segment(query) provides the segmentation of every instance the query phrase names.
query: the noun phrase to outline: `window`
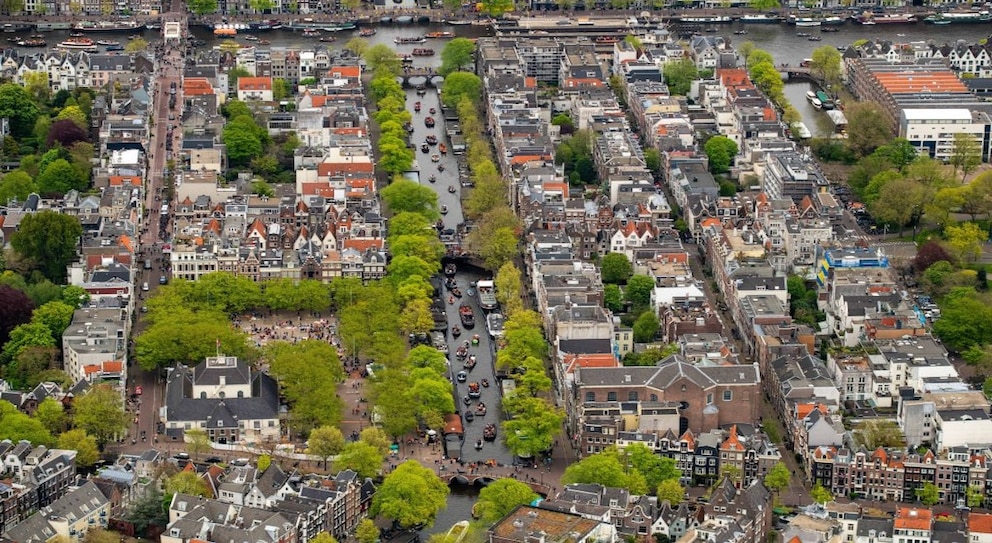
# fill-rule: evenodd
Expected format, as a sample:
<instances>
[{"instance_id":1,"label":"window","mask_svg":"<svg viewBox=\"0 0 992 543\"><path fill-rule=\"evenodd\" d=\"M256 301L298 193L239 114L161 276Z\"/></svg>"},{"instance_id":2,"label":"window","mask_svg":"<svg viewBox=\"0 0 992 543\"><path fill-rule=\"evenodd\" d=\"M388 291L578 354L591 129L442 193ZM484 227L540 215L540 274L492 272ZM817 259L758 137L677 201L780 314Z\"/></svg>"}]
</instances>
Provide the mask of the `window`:
<instances>
[{"instance_id":1,"label":"window","mask_svg":"<svg viewBox=\"0 0 992 543\"><path fill-rule=\"evenodd\" d=\"M708 393L706 396L706 404L709 405L713 403L713 395L712 393Z\"/></svg>"},{"instance_id":2,"label":"window","mask_svg":"<svg viewBox=\"0 0 992 543\"><path fill-rule=\"evenodd\" d=\"M585 401L590 402L594 402L595 400L595 392L586 392L585 397Z\"/></svg>"},{"instance_id":3,"label":"window","mask_svg":"<svg viewBox=\"0 0 992 543\"><path fill-rule=\"evenodd\" d=\"M617 401L617 393L615 392L609 392L608 395L608 401L614 402Z\"/></svg>"},{"instance_id":4,"label":"window","mask_svg":"<svg viewBox=\"0 0 992 543\"><path fill-rule=\"evenodd\" d=\"M659 401L658 400L658 398L657 394L651 394L650 397L650 401L655 402Z\"/></svg>"},{"instance_id":5,"label":"window","mask_svg":"<svg viewBox=\"0 0 992 543\"><path fill-rule=\"evenodd\" d=\"M638 392L636 391L629 391L628 394L628 401L638 401Z\"/></svg>"},{"instance_id":6,"label":"window","mask_svg":"<svg viewBox=\"0 0 992 543\"><path fill-rule=\"evenodd\" d=\"M239 390L237 393L237 397L240 398L244 398L244 392Z\"/></svg>"},{"instance_id":7,"label":"window","mask_svg":"<svg viewBox=\"0 0 992 543\"><path fill-rule=\"evenodd\" d=\"M206 399L206 392L201 392L200 395L200 399Z\"/></svg>"},{"instance_id":8,"label":"window","mask_svg":"<svg viewBox=\"0 0 992 543\"><path fill-rule=\"evenodd\" d=\"M723 401L732 401L733 398L733 394L731 390L726 390L724 391L723 392Z\"/></svg>"}]
</instances>

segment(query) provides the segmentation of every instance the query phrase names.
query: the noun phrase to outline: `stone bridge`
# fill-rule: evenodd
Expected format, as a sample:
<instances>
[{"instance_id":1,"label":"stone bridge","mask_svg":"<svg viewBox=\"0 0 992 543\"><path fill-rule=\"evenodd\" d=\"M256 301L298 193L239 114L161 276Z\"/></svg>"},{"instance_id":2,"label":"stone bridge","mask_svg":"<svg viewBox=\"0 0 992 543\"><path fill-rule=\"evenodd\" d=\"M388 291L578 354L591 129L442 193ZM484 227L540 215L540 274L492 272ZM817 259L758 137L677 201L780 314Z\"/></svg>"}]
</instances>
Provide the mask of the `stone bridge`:
<instances>
[{"instance_id":1,"label":"stone bridge","mask_svg":"<svg viewBox=\"0 0 992 543\"><path fill-rule=\"evenodd\" d=\"M403 72L396 79L405 87L415 87L421 85L440 87L443 82L443 77L438 74L434 68L420 67L404 67Z\"/></svg>"},{"instance_id":2,"label":"stone bridge","mask_svg":"<svg viewBox=\"0 0 992 543\"><path fill-rule=\"evenodd\" d=\"M509 470L506 474L495 473L448 473L442 472L440 478L449 485L471 486L481 488L487 486L500 478L509 477L512 472L512 468L500 466L492 469L501 471L505 469ZM542 484L538 482L530 482L517 478L526 484L536 493L547 498L552 486Z\"/></svg>"},{"instance_id":3,"label":"stone bridge","mask_svg":"<svg viewBox=\"0 0 992 543\"><path fill-rule=\"evenodd\" d=\"M813 73L810 68L805 67L785 65L778 67L778 71L788 80L807 80L819 83L819 80Z\"/></svg>"}]
</instances>

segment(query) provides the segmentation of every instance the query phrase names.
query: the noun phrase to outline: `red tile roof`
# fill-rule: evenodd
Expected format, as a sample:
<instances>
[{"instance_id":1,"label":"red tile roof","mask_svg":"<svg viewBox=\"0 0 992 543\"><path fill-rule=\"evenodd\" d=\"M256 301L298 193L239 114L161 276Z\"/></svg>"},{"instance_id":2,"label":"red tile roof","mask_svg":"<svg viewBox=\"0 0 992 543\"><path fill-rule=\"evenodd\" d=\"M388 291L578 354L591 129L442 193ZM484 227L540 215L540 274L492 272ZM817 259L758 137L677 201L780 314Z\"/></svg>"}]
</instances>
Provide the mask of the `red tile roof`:
<instances>
[{"instance_id":1,"label":"red tile roof","mask_svg":"<svg viewBox=\"0 0 992 543\"><path fill-rule=\"evenodd\" d=\"M904 508L898 509L894 523L894 529L911 530L930 530L933 518L932 511L927 509L909 508Z\"/></svg>"}]
</instances>

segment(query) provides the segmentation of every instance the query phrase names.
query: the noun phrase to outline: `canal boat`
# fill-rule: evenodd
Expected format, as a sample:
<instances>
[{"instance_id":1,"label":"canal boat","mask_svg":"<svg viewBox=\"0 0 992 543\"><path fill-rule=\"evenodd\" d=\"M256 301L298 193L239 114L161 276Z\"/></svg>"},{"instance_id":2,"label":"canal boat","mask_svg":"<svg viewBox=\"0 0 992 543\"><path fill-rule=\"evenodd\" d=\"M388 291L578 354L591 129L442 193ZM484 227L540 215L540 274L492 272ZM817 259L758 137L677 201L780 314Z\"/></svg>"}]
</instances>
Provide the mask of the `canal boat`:
<instances>
[{"instance_id":1,"label":"canal boat","mask_svg":"<svg viewBox=\"0 0 992 543\"><path fill-rule=\"evenodd\" d=\"M490 442L495 441L498 431L496 425L492 423L490 423L485 426L483 433L483 439Z\"/></svg>"},{"instance_id":2,"label":"canal boat","mask_svg":"<svg viewBox=\"0 0 992 543\"><path fill-rule=\"evenodd\" d=\"M958 24L969 24L984 23L992 21L992 13L983 10L978 12L953 12L937 14L929 16L924 19L924 23L937 25Z\"/></svg>"},{"instance_id":3,"label":"canal boat","mask_svg":"<svg viewBox=\"0 0 992 543\"><path fill-rule=\"evenodd\" d=\"M463 20L458 19L454 20L449 20L443 21L447 24L453 26L464 26L473 25L472 21L468 20Z\"/></svg>"},{"instance_id":4,"label":"canal boat","mask_svg":"<svg viewBox=\"0 0 992 543\"><path fill-rule=\"evenodd\" d=\"M326 36L319 38L319 42L328 43L332 43L336 42L337 38L333 36Z\"/></svg>"},{"instance_id":5,"label":"canal boat","mask_svg":"<svg viewBox=\"0 0 992 543\"><path fill-rule=\"evenodd\" d=\"M428 144L427 143L423 143L421 146L421 151L426 154L430 152L430 148Z\"/></svg>"},{"instance_id":6,"label":"canal boat","mask_svg":"<svg viewBox=\"0 0 992 543\"><path fill-rule=\"evenodd\" d=\"M867 25L884 24L915 24L917 21L915 14L889 14L877 15L872 12L866 11L856 19L859 23Z\"/></svg>"},{"instance_id":7,"label":"canal boat","mask_svg":"<svg viewBox=\"0 0 992 543\"><path fill-rule=\"evenodd\" d=\"M614 44L619 42L619 38L615 36L599 36L595 38L595 43L600 44Z\"/></svg>"},{"instance_id":8,"label":"canal boat","mask_svg":"<svg viewBox=\"0 0 992 543\"><path fill-rule=\"evenodd\" d=\"M429 128L434 128L436 123L433 117L426 117L424 122L426 127Z\"/></svg>"},{"instance_id":9,"label":"canal boat","mask_svg":"<svg viewBox=\"0 0 992 543\"><path fill-rule=\"evenodd\" d=\"M421 103L422 102L418 101L414 104L414 110L417 114L418 113L421 111Z\"/></svg>"},{"instance_id":10,"label":"canal boat","mask_svg":"<svg viewBox=\"0 0 992 543\"><path fill-rule=\"evenodd\" d=\"M810 98L809 101L813 106L814 108L818 109L822 109L822 104L819 99L815 98Z\"/></svg>"},{"instance_id":11,"label":"canal boat","mask_svg":"<svg viewBox=\"0 0 992 543\"><path fill-rule=\"evenodd\" d=\"M493 280L482 280L477 283L477 289L480 306L483 310L489 311L497 308L498 302L495 293L495 286Z\"/></svg>"},{"instance_id":12,"label":"canal boat","mask_svg":"<svg viewBox=\"0 0 992 543\"><path fill-rule=\"evenodd\" d=\"M809 41L822 41L822 37L818 36L810 36L806 39Z\"/></svg>"},{"instance_id":13,"label":"canal boat","mask_svg":"<svg viewBox=\"0 0 992 543\"><path fill-rule=\"evenodd\" d=\"M438 163L440 160L440 155L436 154L432 154L434 155L431 155L431 161L435 163Z\"/></svg>"},{"instance_id":14,"label":"canal boat","mask_svg":"<svg viewBox=\"0 0 992 543\"><path fill-rule=\"evenodd\" d=\"M321 34L320 30L314 29L305 29L302 33L303 37L319 37Z\"/></svg>"},{"instance_id":15,"label":"canal boat","mask_svg":"<svg viewBox=\"0 0 992 543\"><path fill-rule=\"evenodd\" d=\"M454 33L449 31L435 31L433 32L428 32L425 36L426 38L435 39L443 39L456 37Z\"/></svg>"},{"instance_id":16,"label":"canal boat","mask_svg":"<svg viewBox=\"0 0 992 543\"><path fill-rule=\"evenodd\" d=\"M475 399L481 396L480 386L478 382L469 383L468 388L469 392L468 393L469 397Z\"/></svg>"},{"instance_id":17,"label":"canal boat","mask_svg":"<svg viewBox=\"0 0 992 543\"><path fill-rule=\"evenodd\" d=\"M139 31L145 29L145 24L132 20L122 20L120 21L80 21L73 26L73 29L80 32L97 32L101 33L124 32L130 32Z\"/></svg>"},{"instance_id":18,"label":"canal boat","mask_svg":"<svg viewBox=\"0 0 992 543\"><path fill-rule=\"evenodd\" d=\"M475 324L474 314L471 306L466 303L462 303L459 308L459 316L462 326L466 329L470 329L474 328Z\"/></svg>"},{"instance_id":19,"label":"canal boat","mask_svg":"<svg viewBox=\"0 0 992 543\"><path fill-rule=\"evenodd\" d=\"M427 90L426 85L418 85L416 88L416 92L417 96L425 96L427 92Z\"/></svg>"},{"instance_id":20,"label":"canal boat","mask_svg":"<svg viewBox=\"0 0 992 543\"><path fill-rule=\"evenodd\" d=\"M504 317L499 313L491 313L486 317L487 329L490 336L497 339L503 335L504 327Z\"/></svg>"},{"instance_id":21,"label":"canal boat","mask_svg":"<svg viewBox=\"0 0 992 543\"><path fill-rule=\"evenodd\" d=\"M411 54L414 56L422 56L420 57L435 56L435 50L431 48L414 48Z\"/></svg>"},{"instance_id":22,"label":"canal boat","mask_svg":"<svg viewBox=\"0 0 992 543\"><path fill-rule=\"evenodd\" d=\"M94 51L97 49L94 41L91 39L83 37L71 37L58 44L58 48L73 50Z\"/></svg>"},{"instance_id":23,"label":"canal boat","mask_svg":"<svg viewBox=\"0 0 992 543\"><path fill-rule=\"evenodd\" d=\"M444 268L444 275L448 277L454 277L457 272L457 268L456 264L452 263L447 263Z\"/></svg>"},{"instance_id":24,"label":"canal boat","mask_svg":"<svg viewBox=\"0 0 992 543\"><path fill-rule=\"evenodd\" d=\"M447 154L447 147L444 143L440 143L438 147L438 149L442 156Z\"/></svg>"},{"instance_id":25,"label":"canal boat","mask_svg":"<svg viewBox=\"0 0 992 543\"><path fill-rule=\"evenodd\" d=\"M336 23L326 26L322 26L321 29L327 32L337 32L354 30L357 25L353 22L345 22L341 23Z\"/></svg>"},{"instance_id":26,"label":"canal boat","mask_svg":"<svg viewBox=\"0 0 992 543\"><path fill-rule=\"evenodd\" d=\"M816 99L820 102L823 109L832 109L836 106L833 101L828 94L822 91L816 91Z\"/></svg>"},{"instance_id":27,"label":"canal boat","mask_svg":"<svg viewBox=\"0 0 992 543\"><path fill-rule=\"evenodd\" d=\"M752 15L744 15L740 17L739 22L747 24L776 24L782 21L780 16L769 14L754 14Z\"/></svg>"},{"instance_id":28,"label":"canal boat","mask_svg":"<svg viewBox=\"0 0 992 543\"><path fill-rule=\"evenodd\" d=\"M794 24L798 27L818 27L822 25L821 20L817 19L800 17L801 18L796 18Z\"/></svg>"},{"instance_id":29,"label":"canal boat","mask_svg":"<svg viewBox=\"0 0 992 543\"><path fill-rule=\"evenodd\" d=\"M18 46L23 47L45 47L47 44L46 40L42 38L32 37L25 39L19 40L16 42Z\"/></svg>"},{"instance_id":30,"label":"canal boat","mask_svg":"<svg viewBox=\"0 0 992 543\"><path fill-rule=\"evenodd\" d=\"M426 135L425 141L427 144L433 146L438 144L438 140L436 136L432 134L427 136Z\"/></svg>"},{"instance_id":31,"label":"canal boat","mask_svg":"<svg viewBox=\"0 0 992 543\"><path fill-rule=\"evenodd\" d=\"M422 36L416 37L396 37L393 42L398 45L409 44L422 44L426 42L426 38Z\"/></svg>"},{"instance_id":32,"label":"canal boat","mask_svg":"<svg viewBox=\"0 0 992 543\"><path fill-rule=\"evenodd\" d=\"M113 46L120 45L122 44L118 41L114 40L98 40L97 39L96 44L102 46Z\"/></svg>"},{"instance_id":33,"label":"canal boat","mask_svg":"<svg viewBox=\"0 0 992 543\"><path fill-rule=\"evenodd\" d=\"M370 37L375 35L376 33L376 29L372 28L365 28L361 30L360 29L359 36L362 37Z\"/></svg>"},{"instance_id":34,"label":"canal boat","mask_svg":"<svg viewBox=\"0 0 992 543\"><path fill-rule=\"evenodd\" d=\"M449 211L449 209L447 205L442 205L440 209L440 213L445 216ZM458 291L458 297L460 297L460 291Z\"/></svg>"},{"instance_id":35,"label":"canal boat","mask_svg":"<svg viewBox=\"0 0 992 543\"><path fill-rule=\"evenodd\" d=\"M839 26L845 24L846 19L838 16L828 16L821 19L821 24L831 26Z\"/></svg>"},{"instance_id":36,"label":"canal boat","mask_svg":"<svg viewBox=\"0 0 992 543\"><path fill-rule=\"evenodd\" d=\"M820 29L821 32L829 33L833 33L841 31L838 27L834 26L822 26Z\"/></svg>"}]
</instances>

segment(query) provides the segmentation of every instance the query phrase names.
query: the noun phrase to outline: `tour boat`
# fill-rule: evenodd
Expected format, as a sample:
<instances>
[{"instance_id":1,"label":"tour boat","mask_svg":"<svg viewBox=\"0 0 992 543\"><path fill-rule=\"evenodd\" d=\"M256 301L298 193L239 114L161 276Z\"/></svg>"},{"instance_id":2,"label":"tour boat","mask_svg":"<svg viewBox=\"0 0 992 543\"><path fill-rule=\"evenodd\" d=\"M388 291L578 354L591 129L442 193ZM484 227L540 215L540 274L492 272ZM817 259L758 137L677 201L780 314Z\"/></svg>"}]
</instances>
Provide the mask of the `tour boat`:
<instances>
[{"instance_id":1,"label":"tour boat","mask_svg":"<svg viewBox=\"0 0 992 543\"><path fill-rule=\"evenodd\" d=\"M434 32L430 32L424 35L426 38L439 39L452 38L455 36L453 32L445 31L436 31Z\"/></svg>"},{"instance_id":2,"label":"tour boat","mask_svg":"<svg viewBox=\"0 0 992 543\"><path fill-rule=\"evenodd\" d=\"M120 41L110 40L98 40L97 39L96 44L102 46L113 46L120 45Z\"/></svg>"},{"instance_id":3,"label":"tour boat","mask_svg":"<svg viewBox=\"0 0 992 543\"><path fill-rule=\"evenodd\" d=\"M376 33L376 29L372 28L364 28L366 29L362 29L359 33L359 36L364 37L370 37L375 35Z\"/></svg>"},{"instance_id":4,"label":"tour boat","mask_svg":"<svg viewBox=\"0 0 992 543\"><path fill-rule=\"evenodd\" d=\"M95 42L91 39L83 37L70 37L58 45L59 48L78 50L95 50L96 48Z\"/></svg>"},{"instance_id":5,"label":"tour boat","mask_svg":"<svg viewBox=\"0 0 992 543\"><path fill-rule=\"evenodd\" d=\"M426 42L426 38L422 36L416 37L398 37L394 39L394 43L399 45L406 44L421 44Z\"/></svg>"},{"instance_id":6,"label":"tour boat","mask_svg":"<svg viewBox=\"0 0 992 543\"><path fill-rule=\"evenodd\" d=\"M412 51L412 55L417 56L435 56L435 50L430 48L416 48Z\"/></svg>"}]
</instances>

